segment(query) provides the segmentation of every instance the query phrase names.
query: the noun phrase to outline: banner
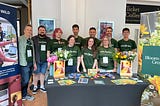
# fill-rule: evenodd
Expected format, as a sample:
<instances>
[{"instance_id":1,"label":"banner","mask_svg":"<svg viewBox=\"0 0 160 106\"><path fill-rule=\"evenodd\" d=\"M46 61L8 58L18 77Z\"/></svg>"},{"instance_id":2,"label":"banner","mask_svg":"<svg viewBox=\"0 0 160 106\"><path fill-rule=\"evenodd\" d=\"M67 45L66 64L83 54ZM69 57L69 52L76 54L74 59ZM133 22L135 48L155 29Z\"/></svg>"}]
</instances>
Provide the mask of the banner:
<instances>
[{"instance_id":1,"label":"banner","mask_svg":"<svg viewBox=\"0 0 160 106\"><path fill-rule=\"evenodd\" d=\"M16 26L17 18L17 14L16 16L17 11L16 8L11 7L7 5L3 4L0 3L0 106L20 106L22 105L21 94L21 84L20 86L21 81L19 68L18 59L17 38L17 24Z\"/></svg>"},{"instance_id":2,"label":"banner","mask_svg":"<svg viewBox=\"0 0 160 106\"><path fill-rule=\"evenodd\" d=\"M140 13L148 12L159 11L160 10L160 6L152 5L146 5L132 4L127 4L126 7L126 16L125 23L136 24L140 24Z\"/></svg>"},{"instance_id":3,"label":"banner","mask_svg":"<svg viewBox=\"0 0 160 106\"><path fill-rule=\"evenodd\" d=\"M160 75L160 53L157 51L160 51L160 46L144 46L143 48L143 52L142 61L143 59L142 65L143 63L142 72L145 74L156 75Z\"/></svg>"},{"instance_id":4,"label":"banner","mask_svg":"<svg viewBox=\"0 0 160 106\"><path fill-rule=\"evenodd\" d=\"M158 53L160 49L159 50L160 46L160 11L156 11L158 12L152 12L142 13L141 16L140 33L139 39L138 52L138 59L139 71L142 71L142 73L146 73L154 75L160 75L160 74L157 73L160 73L159 68L160 70L159 60L155 60L153 59L159 59L160 57L160 53ZM155 61L157 62L155 63L154 61ZM144 52L143 50L144 48Z\"/></svg>"}]
</instances>

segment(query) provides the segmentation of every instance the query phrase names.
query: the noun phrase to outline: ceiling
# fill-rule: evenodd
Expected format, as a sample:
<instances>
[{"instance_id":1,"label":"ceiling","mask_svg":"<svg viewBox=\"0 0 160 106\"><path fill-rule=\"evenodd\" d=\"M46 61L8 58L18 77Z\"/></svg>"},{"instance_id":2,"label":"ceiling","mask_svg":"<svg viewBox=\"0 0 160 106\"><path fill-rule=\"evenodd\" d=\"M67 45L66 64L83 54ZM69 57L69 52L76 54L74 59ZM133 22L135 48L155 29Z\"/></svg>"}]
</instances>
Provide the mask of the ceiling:
<instances>
[{"instance_id":1,"label":"ceiling","mask_svg":"<svg viewBox=\"0 0 160 106\"><path fill-rule=\"evenodd\" d=\"M17 6L27 6L28 4L28 0L0 0L0 2L12 5Z\"/></svg>"}]
</instances>

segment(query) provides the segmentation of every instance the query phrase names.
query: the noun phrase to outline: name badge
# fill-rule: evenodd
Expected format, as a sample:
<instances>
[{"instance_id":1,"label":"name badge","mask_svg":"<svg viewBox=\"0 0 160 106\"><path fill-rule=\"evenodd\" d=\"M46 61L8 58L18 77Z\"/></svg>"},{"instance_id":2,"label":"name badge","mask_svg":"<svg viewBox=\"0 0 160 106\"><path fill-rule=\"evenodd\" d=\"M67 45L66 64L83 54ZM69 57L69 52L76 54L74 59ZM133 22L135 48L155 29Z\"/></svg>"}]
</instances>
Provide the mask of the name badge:
<instances>
[{"instance_id":1,"label":"name badge","mask_svg":"<svg viewBox=\"0 0 160 106\"><path fill-rule=\"evenodd\" d=\"M27 57L32 57L32 51L31 50L27 50Z\"/></svg>"},{"instance_id":2,"label":"name badge","mask_svg":"<svg viewBox=\"0 0 160 106\"><path fill-rule=\"evenodd\" d=\"M62 48L58 48L58 52L62 50Z\"/></svg>"},{"instance_id":3,"label":"name badge","mask_svg":"<svg viewBox=\"0 0 160 106\"><path fill-rule=\"evenodd\" d=\"M107 64L108 62L108 57L103 57L103 63Z\"/></svg>"},{"instance_id":4,"label":"name badge","mask_svg":"<svg viewBox=\"0 0 160 106\"><path fill-rule=\"evenodd\" d=\"M68 66L73 66L73 59L72 58L68 60Z\"/></svg>"},{"instance_id":5,"label":"name badge","mask_svg":"<svg viewBox=\"0 0 160 106\"><path fill-rule=\"evenodd\" d=\"M41 51L46 51L46 45L41 45Z\"/></svg>"}]
</instances>

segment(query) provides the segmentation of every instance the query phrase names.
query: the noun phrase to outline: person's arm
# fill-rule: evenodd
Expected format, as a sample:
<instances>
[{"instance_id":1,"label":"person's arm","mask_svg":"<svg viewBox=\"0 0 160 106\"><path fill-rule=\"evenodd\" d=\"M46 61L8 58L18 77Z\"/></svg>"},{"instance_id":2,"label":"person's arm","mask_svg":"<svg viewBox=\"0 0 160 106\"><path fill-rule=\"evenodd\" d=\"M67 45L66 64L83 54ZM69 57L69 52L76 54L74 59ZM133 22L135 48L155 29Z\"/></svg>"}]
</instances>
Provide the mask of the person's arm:
<instances>
[{"instance_id":1,"label":"person's arm","mask_svg":"<svg viewBox=\"0 0 160 106\"><path fill-rule=\"evenodd\" d=\"M94 63L92 68L94 69L98 69L98 67L97 58L96 60L95 58Z\"/></svg>"},{"instance_id":2,"label":"person's arm","mask_svg":"<svg viewBox=\"0 0 160 106\"><path fill-rule=\"evenodd\" d=\"M117 72L117 63L114 59L114 67L113 72Z\"/></svg>"},{"instance_id":3,"label":"person's arm","mask_svg":"<svg viewBox=\"0 0 160 106\"><path fill-rule=\"evenodd\" d=\"M80 61L80 57L77 57L77 72L80 72L79 68L81 60Z\"/></svg>"},{"instance_id":4,"label":"person's arm","mask_svg":"<svg viewBox=\"0 0 160 106\"><path fill-rule=\"evenodd\" d=\"M83 60L83 55L81 55L81 62L83 69L84 72L86 72L86 68Z\"/></svg>"}]
</instances>

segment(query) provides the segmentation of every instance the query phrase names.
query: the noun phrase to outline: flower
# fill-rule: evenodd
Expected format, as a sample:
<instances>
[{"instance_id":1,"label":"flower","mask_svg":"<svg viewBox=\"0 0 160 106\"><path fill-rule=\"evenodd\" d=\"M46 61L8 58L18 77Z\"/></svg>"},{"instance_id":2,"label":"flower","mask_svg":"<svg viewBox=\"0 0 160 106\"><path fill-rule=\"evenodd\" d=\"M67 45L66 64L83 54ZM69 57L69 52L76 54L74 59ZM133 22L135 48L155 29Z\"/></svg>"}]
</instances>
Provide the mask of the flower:
<instances>
[{"instance_id":1,"label":"flower","mask_svg":"<svg viewBox=\"0 0 160 106\"><path fill-rule=\"evenodd\" d=\"M70 52L65 50L61 50L59 51L58 51L54 53L58 58L58 60L68 60L71 56Z\"/></svg>"},{"instance_id":2,"label":"flower","mask_svg":"<svg viewBox=\"0 0 160 106\"><path fill-rule=\"evenodd\" d=\"M117 61L119 64L121 60L126 60L133 61L135 58L137 54L136 53L136 52L129 51L127 52L118 52L114 54L113 55L113 59Z\"/></svg>"},{"instance_id":3,"label":"flower","mask_svg":"<svg viewBox=\"0 0 160 106\"><path fill-rule=\"evenodd\" d=\"M52 56L47 59L48 62L53 64L54 62L55 61L59 58L55 55Z\"/></svg>"}]
</instances>

